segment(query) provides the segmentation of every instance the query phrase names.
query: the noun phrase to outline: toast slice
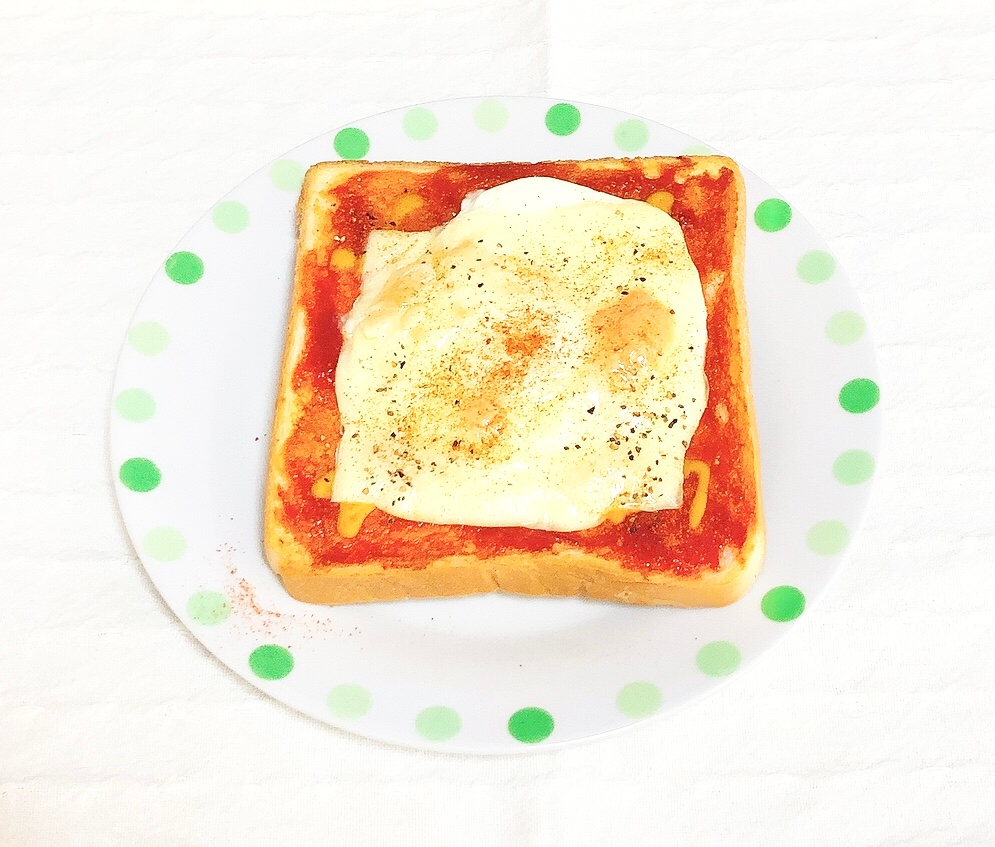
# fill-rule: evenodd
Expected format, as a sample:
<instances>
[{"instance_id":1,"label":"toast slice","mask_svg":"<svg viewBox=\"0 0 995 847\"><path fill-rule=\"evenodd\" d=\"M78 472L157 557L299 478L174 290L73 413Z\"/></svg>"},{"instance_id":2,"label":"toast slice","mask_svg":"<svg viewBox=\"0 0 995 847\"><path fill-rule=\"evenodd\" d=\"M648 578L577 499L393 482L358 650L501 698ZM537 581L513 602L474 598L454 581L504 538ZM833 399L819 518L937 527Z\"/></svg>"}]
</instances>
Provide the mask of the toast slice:
<instances>
[{"instance_id":1,"label":"toast slice","mask_svg":"<svg viewBox=\"0 0 995 847\"><path fill-rule=\"evenodd\" d=\"M307 602L333 604L474 594L499 590L517 594L579 596L646 605L719 606L735 601L750 587L763 561L764 539L756 426L749 380L749 356L743 278L745 196L741 174L733 161L722 157L655 158L497 164L334 162L315 165L307 173L299 204L295 277L273 431L264 509L264 546L267 560L292 596ZM704 366L710 389L707 407L686 451L683 505L675 509L612 516L597 528L575 532L430 524L404 520L358 504L339 504L330 500L337 448L342 432L335 391L335 370L342 341L342 320L358 297L366 241L371 230L425 231L451 220L468 193L527 176L553 176L627 199L644 200L670 213L679 223L701 280L707 311L708 340Z\"/></svg>"}]
</instances>

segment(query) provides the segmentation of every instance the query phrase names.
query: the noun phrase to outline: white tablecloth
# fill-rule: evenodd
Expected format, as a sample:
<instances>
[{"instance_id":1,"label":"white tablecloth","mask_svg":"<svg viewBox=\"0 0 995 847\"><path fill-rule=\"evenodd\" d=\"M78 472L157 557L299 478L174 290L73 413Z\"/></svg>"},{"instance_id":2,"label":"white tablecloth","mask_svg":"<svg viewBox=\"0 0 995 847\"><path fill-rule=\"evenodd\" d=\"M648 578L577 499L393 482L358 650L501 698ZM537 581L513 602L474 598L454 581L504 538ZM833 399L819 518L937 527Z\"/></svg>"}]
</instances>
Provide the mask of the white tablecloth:
<instances>
[{"instance_id":1,"label":"white tablecloth","mask_svg":"<svg viewBox=\"0 0 995 847\"><path fill-rule=\"evenodd\" d=\"M995 12L979 0L697 0L606 2L555 0L381 0L214 3L210 13L192 0L5 0L0 7L0 658L0 845L357 845L798 844L939 845L990 844L995 836L995 675L993 519L995 461L992 326L995 315ZM622 108L685 130L739 159L785 193L829 241L859 291L879 346L887 432L869 517L829 594L770 656L698 705L617 737L562 750L503 759L419 753L353 738L288 711L237 679L195 643L159 600L130 548L114 504L104 445L113 367L125 327L155 269L189 225L246 174L303 140L360 116L422 100L501 93L550 95Z\"/></svg>"}]
</instances>

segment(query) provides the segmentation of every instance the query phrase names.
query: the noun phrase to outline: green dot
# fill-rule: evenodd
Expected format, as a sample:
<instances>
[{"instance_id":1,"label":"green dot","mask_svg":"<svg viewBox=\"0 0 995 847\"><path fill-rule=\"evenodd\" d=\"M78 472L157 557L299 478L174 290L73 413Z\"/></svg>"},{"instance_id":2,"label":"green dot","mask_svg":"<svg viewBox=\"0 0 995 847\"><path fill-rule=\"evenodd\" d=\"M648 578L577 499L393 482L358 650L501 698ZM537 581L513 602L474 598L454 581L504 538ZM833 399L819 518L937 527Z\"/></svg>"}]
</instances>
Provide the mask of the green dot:
<instances>
[{"instance_id":1,"label":"green dot","mask_svg":"<svg viewBox=\"0 0 995 847\"><path fill-rule=\"evenodd\" d=\"M848 528L842 522L835 520L824 520L812 526L807 535L807 543L811 551L819 555L829 556L841 553L849 543L850 535Z\"/></svg>"},{"instance_id":2,"label":"green dot","mask_svg":"<svg viewBox=\"0 0 995 847\"><path fill-rule=\"evenodd\" d=\"M369 691L363 687L355 684L342 684L332 689L328 695L326 702L329 709L336 717L344 719L355 719L366 715L372 707L372 697Z\"/></svg>"},{"instance_id":3,"label":"green dot","mask_svg":"<svg viewBox=\"0 0 995 847\"><path fill-rule=\"evenodd\" d=\"M833 465L833 474L838 481L846 485L856 485L866 482L872 477L875 467L874 457L867 451L859 449L854 449L842 453L835 461Z\"/></svg>"},{"instance_id":4,"label":"green dot","mask_svg":"<svg viewBox=\"0 0 995 847\"><path fill-rule=\"evenodd\" d=\"M281 159L272 164L269 171L270 180L275 187L281 190L291 192L297 192L301 189L306 171L305 166L295 160Z\"/></svg>"},{"instance_id":5,"label":"green dot","mask_svg":"<svg viewBox=\"0 0 995 847\"><path fill-rule=\"evenodd\" d=\"M661 706L663 699L659 688L651 682L633 682L623 687L619 692L616 698L616 706L624 715L635 718L645 718L657 712Z\"/></svg>"},{"instance_id":6,"label":"green dot","mask_svg":"<svg viewBox=\"0 0 995 847\"><path fill-rule=\"evenodd\" d=\"M335 136L333 144L335 151L344 159L351 160L360 159L368 154L370 147L370 140L367 134L360 129L353 127L348 127L339 131Z\"/></svg>"},{"instance_id":7,"label":"green dot","mask_svg":"<svg viewBox=\"0 0 995 847\"><path fill-rule=\"evenodd\" d=\"M727 641L715 641L704 645L699 651L696 658L696 663L699 669L708 676L716 677L729 675L736 670L740 663L741 657L739 650L731 643Z\"/></svg>"},{"instance_id":8,"label":"green dot","mask_svg":"<svg viewBox=\"0 0 995 847\"><path fill-rule=\"evenodd\" d=\"M851 311L841 311L831 317L826 326L826 334L830 341L838 345L849 345L860 339L864 334L866 326L863 317L858 313Z\"/></svg>"},{"instance_id":9,"label":"green dot","mask_svg":"<svg viewBox=\"0 0 995 847\"><path fill-rule=\"evenodd\" d=\"M526 707L515 712L508 720L508 731L515 739L524 743L537 743L547 739L554 729L554 721L552 715L546 710L536 707Z\"/></svg>"},{"instance_id":10,"label":"green dot","mask_svg":"<svg viewBox=\"0 0 995 847\"><path fill-rule=\"evenodd\" d=\"M858 414L867 412L876 406L880 398L880 391L878 385L873 380L865 378L857 378L846 383L839 392L839 402L843 409L851 413Z\"/></svg>"},{"instance_id":11,"label":"green dot","mask_svg":"<svg viewBox=\"0 0 995 847\"><path fill-rule=\"evenodd\" d=\"M455 710L444 706L436 706L422 710L418 715L415 723L417 732L423 737L432 741L443 741L451 738L458 734L461 728L461 719Z\"/></svg>"},{"instance_id":12,"label":"green dot","mask_svg":"<svg viewBox=\"0 0 995 847\"><path fill-rule=\"evenodd\" d=\"M765 594L761 601L761 611L768 619L778 622L786 622L796 619L803 613L806 603L804 594L794 586L784 585L772 589Z\"/></svg>"},{"instance_id":13,"label":"green dot","mask_svg":"<svg viewBox=\"0 0 995 847\"><path fill-rule=\"evenodd\" d=\"M154 399L150 393L142 389L136 388L129 388L119 393L115 399L115 408L118 414L126 420L134 422L145 422L154 415L156 407Z\"/></svg>"},{"instance_id":14,"label":"green dot","mask_svg":"<svg viewBox=\"0 0 995 847\"><path fill-rule=\"evenodd\" d=\"M804 254L799 261L796 269L799 276L803 281L814 284L824 282L831 278L837 265L834 258L829 252L816 250Z\"/></svg>"},{"instance_id":15,"label":"green dot","mask_svg":"<svg viewBox=\"0 0 995 847\"><path fill-rule=\"evenodd\" d=\"M186 550L187 543L184 537L177 529L170 527L156 527L147 533L143 542L144 549L150 557L159 561L174 561L180 558Z\"/></svg>"},{"instance_id":16,"label":"green dot","mask_svg":"<svg viewBox=\"0 0 995 847\"><path fill-rule=\"evenodd\" d=\"M423 107L417 107L409 110L405 115L402 124L405 134L416 140L425 140L433 136L438 128L438 120L432 111Z\"/></svg>"},{"instance_id":17,"label":"green dot","mask_svg":"<svg viewBox=\"0 0 995 847\"><path fill-rule=\"evenodd\" d=\"M230 200L221 202L214 207L212 214L213 222L221 231L232 234L242 232L249 224L249 210L242 202Z\"/></svg>"},{"instance_id":18,"label":"green dot","mask_svg":"<svg viewBox=\"0 0 995 847\"><path fill-rule=\"evenodd\" d=\"M712 149L702 144L696 144L688 147L683 151L682 155L689 156L701 156L712 155Z\"/></svg>"},{"instance_id":19,"label":"green dot","mask_svg":"<svg viewBox=\"0 0 995 847\"><path fill-rule=\"evenodd\" d=\"M568 103L559 103L549 108L545 116L545 124L548 130L554 134L560 136L572 135L578 128L581 121L581 115L576 106Z\"/></svg>"},{"instance_id":20,"label":"green dot","mask_svg":"<svg viewBox=\"0 0 995 847\"><path fill-rule=\"evenodd\" d=\"M231 610L230 605L223 595L215 591L204 590L196 593L189 598L186 608L187 614L193 622L206 626L217 626L229 618Z\"/></svg>"},{"instance_id":21,"label":"green dot","mask_svg":"<svg viewBox=\"0 0 995 847\"><path fill-rule=\"evenodd\" d=\"M147 321L133 325L128 334L128 341L135 350L146 356L154 356L165 350L169 343L169 335L166 329L161 324L151 321Z\"/></svg>"},{"instance_id":22,"label":"green dot","mask_svg":"<svg viewBox=\"0 0 995 847\"><path fill-rule=\"evenodd\" d=\"M476 108L474 112L474 121L479 128L487 132L495 132L503 129L507 123L509 116L508 109L500 102L496 100L483 100Z\"/></svg>"},{"instance_id":23,"label":"green dot","mask_svg":"<svg viewBox=\"0 0 995 847\"><path fill-rule=\"evenodd\" d=\"M204 264L200 257L190 251L178 251L168 257L164 266L166 273L173 281L183 285L195 284L204 274Z\"/></svg>"},{"instance_id":24,"label":"green dot","mask_svg":"<svg viewBox=\"0 0 995 847\"><path fill-rule=\"evenodd\" d=\"M619 149L626 152L634 152L639 150L647 144L649 136L649 130L644 121L637 119L627 119L618 124L614 132L614 140Z\"/></svg>"},{"instance_id":25,"label":"green dot","mask_svg":"<svg viewBox=\"0 0 995 847\"><path fill-rule=\"evenodd\" d=\"M161 471L152 461L146 458L137 457L126 460L121 466L119 472L119 478L126 487L136 492L147 492L156 488L161 483Z\"/></svg>"},{"instance_id":26,"label":"green dot","mask_svg":"<svg viewBox=\"0 0 995 847\"><path fill-rule=\"evenodd\" d=\"M284 647L272 644L267 644L256 648L249 656L249 667L258 678L269 680L276 680L284 678L293 670L294 662L292 654Z\"/></svg>"},{"instance_id":27,"label":"green dot","mask_svg":"<svg viewBox=\"0 0 995 847\"><path fill-rule=\"evenodd\" d=\"M769 232L774 232L784 229L790 222L792 215L791 207L784 201L777 198L770 198L760 203L756 208L754 218L756 225L762 230Z\"/></svg>"}]
</instances>

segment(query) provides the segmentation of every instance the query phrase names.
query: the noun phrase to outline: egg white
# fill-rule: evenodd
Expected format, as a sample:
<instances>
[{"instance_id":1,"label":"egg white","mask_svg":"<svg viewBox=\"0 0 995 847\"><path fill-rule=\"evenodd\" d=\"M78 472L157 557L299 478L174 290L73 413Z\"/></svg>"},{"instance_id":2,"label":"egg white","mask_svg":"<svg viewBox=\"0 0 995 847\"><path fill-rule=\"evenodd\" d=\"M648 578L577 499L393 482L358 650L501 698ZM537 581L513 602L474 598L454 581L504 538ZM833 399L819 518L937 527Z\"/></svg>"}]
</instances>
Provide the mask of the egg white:
<instances>
[{"instance_id":1,"label":"egg white","mask_svg":"<svg viewBox=\"0 0 995 847\"><path fill-rule=\"evenodd\" d=\"M373 232L364 255L361 293L343 325L344 342L335 377L342 430L331 497L338 502L367 503L397 517L434 523L576 531L596 526L615 510L660 510L681 505L684 455L706 404L706 309L700 280L678 224L667 213L640 201L624 200L559 180L526 177L474 195L451 222L427 233Z\"/></svg>"}]
</instances>

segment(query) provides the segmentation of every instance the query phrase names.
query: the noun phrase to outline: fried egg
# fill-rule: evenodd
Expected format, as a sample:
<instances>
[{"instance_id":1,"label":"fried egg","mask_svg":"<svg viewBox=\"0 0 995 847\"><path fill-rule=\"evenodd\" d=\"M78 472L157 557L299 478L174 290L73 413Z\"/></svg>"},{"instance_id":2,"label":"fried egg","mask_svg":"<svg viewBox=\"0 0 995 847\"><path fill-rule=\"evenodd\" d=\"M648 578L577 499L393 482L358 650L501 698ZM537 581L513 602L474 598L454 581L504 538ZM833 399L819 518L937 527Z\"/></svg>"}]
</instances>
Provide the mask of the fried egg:
<instances>
[{"instance_id":1,"label":"fried egg","mask_svg":"<svg viewBox=\"0 0 995 847\"><path fill-rule=\"evenodd\" d=\"M451 222L427 232L376 231L370 234L363 262L361 292L343 325L343 344L334 380L342 427L332 491L334 501L368 504L399 518L441 524L524 527L560 531L584 530L627 511L671 509L681 505L685 451L706 405L706 309L700 280L677 221L647 202L622 199L561 180L531 176L470 195Z\"/></svg>"}]
</instances>

